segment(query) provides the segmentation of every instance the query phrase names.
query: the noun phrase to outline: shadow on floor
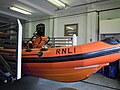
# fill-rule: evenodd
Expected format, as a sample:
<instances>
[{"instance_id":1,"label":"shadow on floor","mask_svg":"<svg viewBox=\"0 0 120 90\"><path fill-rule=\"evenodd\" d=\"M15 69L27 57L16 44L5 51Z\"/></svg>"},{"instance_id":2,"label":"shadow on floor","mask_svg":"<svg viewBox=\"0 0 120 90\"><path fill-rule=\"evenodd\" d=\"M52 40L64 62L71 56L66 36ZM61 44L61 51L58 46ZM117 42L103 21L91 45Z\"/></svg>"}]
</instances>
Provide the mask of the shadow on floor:
<instances>
[{"instance_id":1,"label":"shadow on floor","mask_svg":"<svg viewBox=\"0 0 120 90\"><path fill-rule=\"evenodd\" d=\"M54 81L44 79L31 77L24 77L20 80L13 83L0 86L0 90L120 90L120 81L115 80L107 78L103 76L98 74L93 74L95 75L91 75L88 79L82 81L69 83L56 82Z\"/></svg>"}]
</instances>

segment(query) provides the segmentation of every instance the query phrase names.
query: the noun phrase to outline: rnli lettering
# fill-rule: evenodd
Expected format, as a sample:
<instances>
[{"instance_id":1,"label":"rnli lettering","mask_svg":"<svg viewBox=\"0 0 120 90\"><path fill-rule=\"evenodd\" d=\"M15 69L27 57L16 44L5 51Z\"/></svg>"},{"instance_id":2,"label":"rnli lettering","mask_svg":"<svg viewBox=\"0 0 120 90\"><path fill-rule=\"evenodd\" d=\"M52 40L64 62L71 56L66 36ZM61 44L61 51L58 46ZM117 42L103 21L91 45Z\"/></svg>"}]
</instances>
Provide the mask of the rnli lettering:
<instances>
[{"instance_id":1,"label":"rnli lettering","mask_svg":"<svg viewBox=\"0 0 120 90\"><path fill-rule=\"evenodd\" d=\"M56 49L56 54L60 54L60 49Z\"/></svg>"},{"instance_id":2,"label":"rnli lettering","mask_svg":"<svg viewBox=\"0 0 120 90\"><path fill-rule=\"evenodd\" d=\"M61 50L62 52L62 54L66 54L66 48Z\"/></svg>"},{"instance_id":3,"label":"rnli lettering","mask_svg":"<svg viewBox=\"0 0 120 90\"><path fill-rule=\"evenodd\" d=\"M68 48L68 54L72 53L73 52L69 49L71 48Z\"/></svg>"},{"instance_id":4,"label":"rnli lettering","mask_svg":"<svg viewBox=\"0 0 120 90\"><path fill-rule=\"evenodd\" d=\"M60 49L56 49L56 54L67 54L76 53L76 48L72 49L70 48L64 48Z\"/></svg>"},{"instance_id":5,"label":"rnli lettering","mask_svg":"<svg viewBox=\"0 0 120 90\"><path fill-rule=\"evenodd\" d=\"M76 53L76 48L74 48L74 53Z\"/></svg>"}]
</instances>

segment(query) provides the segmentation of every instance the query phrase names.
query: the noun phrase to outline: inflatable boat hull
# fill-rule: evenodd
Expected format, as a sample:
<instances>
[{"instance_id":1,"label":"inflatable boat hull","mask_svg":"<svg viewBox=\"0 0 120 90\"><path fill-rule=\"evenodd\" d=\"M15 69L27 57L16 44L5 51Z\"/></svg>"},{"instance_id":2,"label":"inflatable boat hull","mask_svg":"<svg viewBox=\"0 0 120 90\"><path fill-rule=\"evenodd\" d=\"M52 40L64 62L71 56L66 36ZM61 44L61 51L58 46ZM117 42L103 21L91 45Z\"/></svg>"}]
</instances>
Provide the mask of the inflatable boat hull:
<instances>
[{"instance_id":1,"label":"inflatable boat hull","mask_svg":"<svg viewBox=\"0 0 120 90\"><path fill-rule=\"evenodd\" d=\"M119 59L120 57L120 44L110 44L106 42L102 41L97 41L99 42L95 42L77 46L59 47L53 48L49 48L47 51L38 49L40 48L34 49L30 49L32 50L28 51L25 49L22 50L22 72L27 75L35 76L36 77L48 79L57 81L68 82L79 81L84 79L88 77L92 74L96 72L102 68L102 67L107 65L111 62L113 62ZM14 63L15 61L15 55L13 54L2 52L1 53L6 60L11 63ZM2 49L5 51L15 51L12 49Z\"/></svg>"}]
</instances>

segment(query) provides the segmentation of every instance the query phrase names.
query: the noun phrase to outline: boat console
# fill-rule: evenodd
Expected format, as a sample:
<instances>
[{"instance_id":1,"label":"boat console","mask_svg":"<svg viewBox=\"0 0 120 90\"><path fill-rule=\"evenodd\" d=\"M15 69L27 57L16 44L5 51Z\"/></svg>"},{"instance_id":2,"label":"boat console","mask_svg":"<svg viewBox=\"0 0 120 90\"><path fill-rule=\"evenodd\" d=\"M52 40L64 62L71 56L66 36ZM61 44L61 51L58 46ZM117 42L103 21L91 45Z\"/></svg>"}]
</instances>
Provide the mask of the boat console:
<instances>
[{"instance_id":1,"label":"boat console","mask_svg":"<svg viewBox=\"0 0 120 90\"><path fill-rule=\"evenodd\" d=\"M45 31L45 25L43 24L38 24L36 27L36 31L34 32L32 37L27 43L27 51L32 51L29 49L34 48L40 48L42 50L47 50L47 45L46 45L50 40L50 38L45 36L44 37Z\"/></svg>"}]
</instances>

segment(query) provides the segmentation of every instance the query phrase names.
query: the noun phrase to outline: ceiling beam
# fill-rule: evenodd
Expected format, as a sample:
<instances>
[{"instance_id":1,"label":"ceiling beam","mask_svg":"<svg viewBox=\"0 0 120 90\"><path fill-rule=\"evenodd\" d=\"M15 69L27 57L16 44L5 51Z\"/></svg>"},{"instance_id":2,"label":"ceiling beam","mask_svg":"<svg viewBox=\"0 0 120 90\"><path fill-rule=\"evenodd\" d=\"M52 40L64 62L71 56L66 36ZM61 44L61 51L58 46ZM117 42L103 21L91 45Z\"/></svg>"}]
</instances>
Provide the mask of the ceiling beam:
<instances>
[{"instance_id":1,"label":"ceiling beam","mask_svg":"<svg viewBox=\"0 0 120 90\"><path fill-rule=\"evenodd\" d=\"M9 23L9 21L1 20L0 18L0 23L6 23L4 24Z\"/></svg>"},{"instance_id":2,"label":"ceiling beam","mask_svg":"<svg viewBox=\"0 0 120 90\"><path fill-rule=\"evenodd\" d=\"M29 19L21 16L17 15L4 11L0 10L0 13L6 15L13 17L18 18L29 21Z\"/></svg>"},{"instance_id":3,"label":"ceiling beam","mask_svg":"<svg viewBox=\"0 0 120 90\"><path fill-rule=\"evenodd\" d=\"M32 3L26 0L16 0L18 1L29 6L34 8L45 13L49 15L54 15L54 13L49 11L50 10L47 10L43 8Z\"/></svg>"}]
</instances>

